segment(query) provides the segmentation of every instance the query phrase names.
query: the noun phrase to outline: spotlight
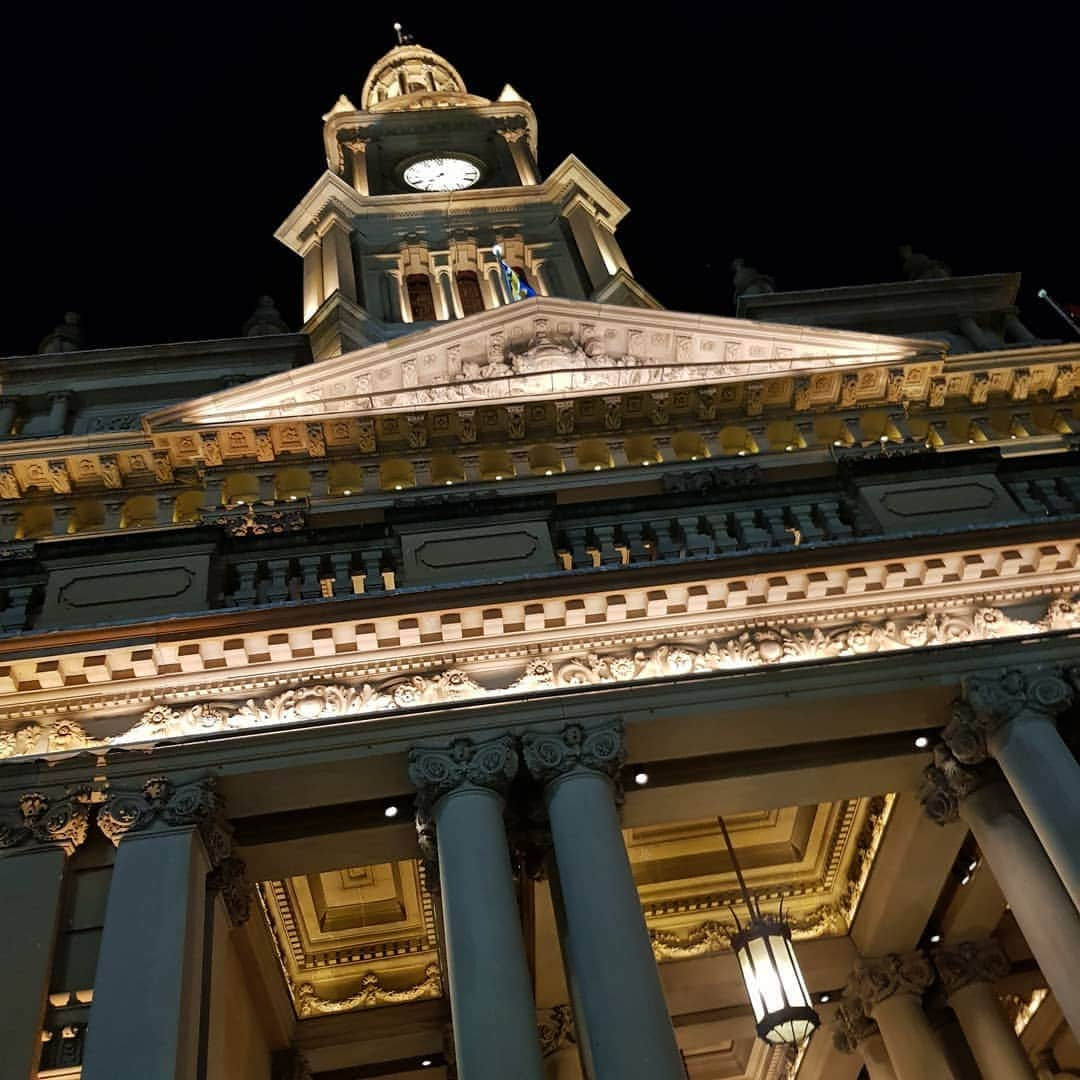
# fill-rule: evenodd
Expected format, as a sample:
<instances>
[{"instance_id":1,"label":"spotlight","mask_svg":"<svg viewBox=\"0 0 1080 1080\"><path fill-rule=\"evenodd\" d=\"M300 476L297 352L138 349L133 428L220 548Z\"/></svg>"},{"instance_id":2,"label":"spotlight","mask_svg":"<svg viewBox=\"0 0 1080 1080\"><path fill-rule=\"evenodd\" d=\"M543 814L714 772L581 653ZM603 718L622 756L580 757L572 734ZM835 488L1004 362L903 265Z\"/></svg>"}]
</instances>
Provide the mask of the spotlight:
<instances>
[{"instance_id":1,"label":"spotlight","mask_svg":"<svg viewBox=\"0 0 1080 1080\"><path fill-rule=\"evenodd\" d=\"M977 868L978 864L978 860L972 859L968 866L968 873L970 874L974 872Z\"/></svg>"},{"instance_id":2,"label":"spotlight","mask_svg":"<svg viewBox=\"0 0 1080 1080\"><path fill-rule=\"evenodd\" d=\"M828 1003L831 999L831 994L826 992L820 994L818 999L820 1003Z\"/></svg>"},{"instance_id":3,"label":"spotlight","mask_svg":"<svg viewBox=\"0 0 1080 1080\"><path fill-rule=\"evenodd\" d=\"M602 465L599 464L595 465L593 471L601 471L602 469Z\"/></svg>"},{"instance_id":4,"label":"spotlight","mask_svg":"<svg viewBox=\"0 0 1080 1080\"><path fill-rule=\"evenodd\" d=\"M637 772L634 777L635 783L639 786L643 786L648 783L649 778L648 774L645 772Z\"/></svg>"},{"instance_id":5,"label":"spotlight","mask_svg":"<svg viewBox=\"0 0 1080 1080\"><path fill-rule=\"evenodd\" d=\"M971 874L966 874L962 877L960 882L961 886L966 886L970 882L971 878Z\"/></svg>"},{"instance_id":6,"label":"spotlight","mask_svg":"<svg viewBox=\"0 0 1080 1080\"><path fill-rule=\"evenodd\" d=\"M929 738L924 735L920 735L914 740L914 744L917 749L926 749L929 745Z\"/></svg>"},{"instance_id":7,"label":"spotlight","mask_svg":"<svg viewBox=\"0 0 1080 1080\"><path fill-rule=\"evenodd\" d=\"M352 492L351 489L344 489L343 494L346 496L351 496Z\"/></svg>"},{"instance_id":8,"label":"spotlight","mask_svg":"<svg viewBox=\"0 0 1080 1080\"><path fill-rule=\"evenodd\" d=\"M942 939L942 935L939 933L935 933L930 936L929 941L932 944L936 944L940 943Z\"/></svg>"},{"instance_id":9,"label":"spotlight","mask_svg":"<svg viewBox=\"0 0 1080 1080\"><path fill-rule=\"evenodd\" d=\"M388 805L384 810L384 816L388 818L393 818L397 816L399 812L399 808L395 805Z\"/></svg>"},{"instance_id":10,"label":"spotlight","mask_svg":"<svg viewBox=\"0 0 1080 1080\"><path fill-rule=\"evenodd\" d=\"M430 1067L433 1063L431 1059L424 1058L420 1063L422 1067Z\"/></svg>"},{"instance_id":11,"label":"spotlight","mask_svg":"<svg viewBox=\"0 0 1080 1080\"><path fill-rule=\"evenodd\" d=\"M550 469L546 469L545 472L545 476L551 476L554 472Z\"/></svg>"}]
</instances>

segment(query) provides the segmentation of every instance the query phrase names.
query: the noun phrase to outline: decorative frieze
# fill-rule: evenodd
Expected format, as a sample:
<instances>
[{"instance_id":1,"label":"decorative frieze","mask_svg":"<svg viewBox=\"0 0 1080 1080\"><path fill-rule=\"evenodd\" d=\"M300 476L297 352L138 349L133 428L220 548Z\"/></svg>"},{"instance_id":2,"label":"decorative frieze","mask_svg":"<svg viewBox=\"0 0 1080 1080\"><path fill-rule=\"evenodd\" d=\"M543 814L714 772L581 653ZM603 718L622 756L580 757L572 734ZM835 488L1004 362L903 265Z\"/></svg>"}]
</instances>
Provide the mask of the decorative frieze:
<instances>
[{"instance_id":1,"label":"decorative frieze","mask_svg":"<svg viewBox=\"0 0 1080 1080\"><path fill-rule=\"evenodd\" d=\"M268 724L299 724L333 717L427 707L441 702L493 699L506 694L536 693L586 685L608 685L707 673L729 672L826 658L856 656L1026 635L1080 625L1080 608L1070 600L1053 600L1039 623L1014 618L998 608L981 608L968 612L917 612L829 627L820 623L813 627L768 623L703 640L685 626L682 641L673 630L664 631L662 643L645 648L640 644L577 653L565 644L553 643L540 654L523 644L517 656L507 646L498 647L505 674L501 683L485 675L483 684L471 676L470 665L483 666L493 646L478 649L458 667L432 670L429 664L413 661L425 674L391 674L380 680L369 680L360 667L356 683L327 683L316 672L293 676L301 686L261 699L234 700L215 698L180 707L160 704L122 725L110 720L108 734L98 735L61 716L0 733L0 759L106 745L141 743L218 731L241 730ZM275 658L288 661L292 654L283 635ZM155 652L146 651L145 674L153 674ZM410 665L397 659L387 666L391 672ZM252 640L235 640L239 657Z\"/></svg>"},{"instance_id":2,"label":"decorative frieze","mask_svg":"<svg viewBox=\"0 0 1080 1080\"><path fill-rule=\"evenodd\" d=\"M23 794L15 807L0 807L0 850L14 848L30 843L60 846L69 856L86 838L89 824L90 798L84 793L70 793L58 798L35 791Z\"/></svg>"},{"instance_id":3,"label":"decorative frieze","mask_svg":"<svg viewBox=\"0 0 1080 1080\"><path fill-rule=\"evenodd\" d=\"M582 769L602 773L615 780L626 758L625 736L621 719L616 718L594 726L570 724L555 732L527 732L522 738L522 752L526 766L533 777L541 783L546 784L568 773Z\"/></svg>"},{"instance_id":4,"label":"decorative frieze","mask_svg":"<svg viewBox=\"0 0 1080 1080\"><path fill-rule=\"evenodd\" d=\"M874 1006L897 994L909 994L919 996L933 984L935 975L933 965L923 952L917 950L901 954L892 954L871 958L861 958L854 969L851 986L852 991L859 999L866 1014L872 1016Z\"/></svg>"},{"instance_id":5,"label":"decorative frieze","mask_svg":"<svg viewBox=\"0 0 1080 1080\"><path fill-rule=\"evenodd\" d=\"M468 785L484 788L504 795L518 770L518 757L513 738L507 734L480 743L466 737L455 739L447 747L418 747L410 751L408 767L409 776L418 793L418 803L424 807L432 807L444 796L461 787Z\"/></svg>"},{"instance_id":6,"label":"decorative frieze","mask_svg":"<svg viewBox=\"0 0 1080 1080\"><path fill-rule=\"evenodd\" d=\"M367 1009L384 1005L405 1003L441 997L443 992L441 974L438 964L432 963L426 966L423 980L411 986L403 988L390 988L383 986L379 976L370 971L361 976L361 989L356 993L338 1000L330 1000L320 997L311 983L301 983L296 988L296 1005L301 1018Z\"/></svg>"},{"instance_id":7,"label":"decorative frieze","mask_svg":"<svg viewBox=\"0 0 1080 1080\"><path fill-rule=\"evenodd\" d=\"M979 941L969 941L934 949L932 953L933 962L947 995L950 996L970 984L976 982L994 983L1008 975L1012 966L1000 944L993 937Z\"/></svg>"}]
</instances>

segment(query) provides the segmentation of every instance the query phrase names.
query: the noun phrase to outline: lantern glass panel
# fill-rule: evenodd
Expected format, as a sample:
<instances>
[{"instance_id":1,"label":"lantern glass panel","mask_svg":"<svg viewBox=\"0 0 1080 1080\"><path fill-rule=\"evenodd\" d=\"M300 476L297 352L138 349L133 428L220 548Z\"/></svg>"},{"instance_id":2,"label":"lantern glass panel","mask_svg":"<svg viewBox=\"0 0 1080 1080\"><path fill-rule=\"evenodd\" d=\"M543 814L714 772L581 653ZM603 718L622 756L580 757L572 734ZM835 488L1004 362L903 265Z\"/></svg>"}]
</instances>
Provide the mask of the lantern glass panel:
<instances>
[{"instance_id":1,"label":"lantern glass panel","mask_svg":"<svg viewBox=\"0 0 1080 1080\"><path fill-rule=\"evenodd\" d=\"M764 1016L765 1010L754 969L750 959L748 948L744 943L737 953L744 981L754 1014L756 1022L760 1022Z\"/></svg>"},{"instance_id":2,"label":"lantern glass panel","mask_svg":"<svg viewBox=\"0 0 1080 1080\"><path fill-rule=\"evenodd\" d=\"M771 1013L782 1010L787 1003L784 998L781 981L775 966L770 957L764 936L757 936L747 942L760 993L764 999L765 1011Z\"/></svg>"}]
</instances>

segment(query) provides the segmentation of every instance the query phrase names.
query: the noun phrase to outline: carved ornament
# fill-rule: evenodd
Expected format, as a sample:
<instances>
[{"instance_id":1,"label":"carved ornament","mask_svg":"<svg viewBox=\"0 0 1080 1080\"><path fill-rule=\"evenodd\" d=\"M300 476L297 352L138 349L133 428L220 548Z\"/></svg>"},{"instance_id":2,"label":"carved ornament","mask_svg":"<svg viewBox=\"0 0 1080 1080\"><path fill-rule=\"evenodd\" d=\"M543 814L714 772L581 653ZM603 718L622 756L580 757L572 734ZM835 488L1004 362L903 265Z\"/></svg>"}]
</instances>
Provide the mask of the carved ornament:
<instances>
[{"instance_id":1,"label":"carved ornament","mask_svg":"<svg viewBox=\"0 0 1080 1080\"><path fill-rule=\"evenodd\" d=\"M277 506L273 504L259 505L241 505L233 508L211 510L204 514L202 520L204 524L221 527L232 537L260 536L302 531L307 526L307 512L305 507L295 506Z\"/></svg>"},{"instance_id":2,"label":"carved ornament","mask_svg":"<svg viewBox=\"0 0 1080 1080\"><path fill-rule=\"evenodd\" d=\"M943 826L957 820L964 799L985 784L1000 778L1000 774L994 764L989 761L974 767L963 766L943 743L934 749L934 761L924 771L919 797L924 810L929 818L936 823Z\"/></svg>"},{"instance_id":3,"label":"carved ornament","mask_svg":"<svg viewBox=\"0 0 1080 1080\"><path fill-rule=\"evenodd\" d=\"M319 997L312 983L301 983L296 988L297 1009L301 1018L367 1009L383 1005L404 1003L441 997L443 992L440 970L438 964L432 963L425 968L425 978L415 985L401 989L390 989L383 986L378 975L372 972L365 973L361 978L361 989L356 993L340 1000L329 1000Z\"/></svg>"},{"instance_id":4,"label":"carved ornament","mask_svg":"<svg viewBox=\"0 0 1080 1080\"><path fill-rule=\"evenodd\" d=\"M1008 975L1011 969L1011 963L999 943L991 938L973 942L963 942L956 945L936 948L932 953L933 961L946 992L950 996L971 983L980 982L994 983Z\"/></svg>"},{"instance_id":5,"label":"carved ornament","mask_svg":"<svg viewBox=\"0 0 1080 1080\"><path fill-rule=\"evenodd\" d=\"M576 1045L576 1035L572 1008L567 1004L561 1004L550 1008L538 1010L537 1027L542 1057L547 1057L568 1046Z\"/></svg>"},{"instance_id":6,"label":"carved ornament","mask_svg":"<svg viewBox=\"0 0 1080 1080\"><path fill-rule=\"evenodd\" d=\"M456 738L446 747L417 747L410 751L408 769L410 779L418 791L418 801L421 806L432 807L443 797L453 791L467 785L488 789L504 795L518 770L518 757L512 737L505 735L483 742L477 742L469 738Z\"/></svg>"},{"instance_id":7,"label":"carved ornament","mask_svg":"<svg viewBox=\"0 0 1080 1080\"><path fill-rule=\"evenodd\" d=\"M392 676L383 680L349 685L315 682L263 699L202 702L181 708L157 704L122 730L104 737L92 737L71 721L61 719L43 724L28 724L0 734L0 759L78 748L146 742L214 731L240 730L265 724L298 724L331 717L425 707L447 701L493 699L505 694L556 692L565 687L629 683L642 679L676 678L695 673L730 672L830 657L844 657L923 648L965 641L978 641L1080 626L1080 608L1071 600L1056 598L1048 603L1046 616L1037 623L1015 618L999 608L978 608L971 612L924 612L906 617L859 621L834 628L766 625L691 644L674 640L645 649L633 646L618 651L536 657L526 661L502 685L480 684L462 667L420 675Z\"/></svg>"},{"instance_id":8,"label":"carved ornament","mask_svg":"<svg viewBox=\"0 0 1080 1080\"><path fill-rule=\"evenodd\" d=\"M1007 669L1003 671L969 676L965 681L965 698L954 703L952 719L943 732L943 739L961 764L973 765L984 761L989 755L988 738L1003 725L1031 719L1044 720L1068 708L1074 700L1073 690L1059 669L1032 667Z\"/></svg>"},{"instance_id":9,"label":"carved ornament","mask_svg":"<svg viewBox=\"0 0 1080 1080\"><path fill-rule=\"evenodd\" d=\"M856 1052L859 1043L878 1034L879 1030L876 1022L867 1015L860 997L847 992L837 1010L833 1034L834 1045L840 1052L848 1054Z\"/></svg>"},{"instance_id":10,"label":"carved ornament","mask_svg":"<svg viewBox=\"0 0 1080 1080\"><path fill-rule=\"evenodd\" d=\"M52 798L40 792L29 792L22 795L15 807L0 807L0 850L32 843L60 846L69 856L85 840L88 830L90 801L80 793L69 794L61 798Z\"/></svg>"},{"instance_id":11,"label":"carved ornament","mask_svg":"<svg viewBox=\"0 0 1080 1080\"><path fill-rule=\"evenodd\" d=\"M615 779L626 758L626 747L622 720L615 719L592 727L576 724L568 724L556 733L527 732L522 738L522 751L526 766L535 779L545 784L570 772L581 769L600 773Z\"/></svg>"},{"instance_id":12,"label":"carved ornament","mask_svg":"<svg viewBox=\"0 0 1080 1080\"><path fill-rule=\"evenodd\" d=\"M918 950L902 954L891 954L881 957L860 959L855 968L852 978L852 989L859 998L866 1013L872 1016L874 1006L898 993L920 996L933 983L935 975L933 965L925 954Z\"/></svg>"}]
</instances>

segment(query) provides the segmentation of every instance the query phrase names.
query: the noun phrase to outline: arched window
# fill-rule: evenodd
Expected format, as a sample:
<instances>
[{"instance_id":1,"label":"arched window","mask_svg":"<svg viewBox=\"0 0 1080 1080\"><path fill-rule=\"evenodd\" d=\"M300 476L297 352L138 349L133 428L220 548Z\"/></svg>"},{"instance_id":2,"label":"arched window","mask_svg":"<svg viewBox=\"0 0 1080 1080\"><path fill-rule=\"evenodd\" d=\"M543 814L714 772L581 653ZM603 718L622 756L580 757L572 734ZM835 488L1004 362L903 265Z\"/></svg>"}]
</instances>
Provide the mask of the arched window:
<instances>
[{"instance_id":1,"label":"arched window","mask_svg":"<svg viewBox=\"0 0 1080 1080\"><path fill-rule=\"evenodd\" d=\"M406 284L411 311L414 322L436 321L436 315L433 295L430 278L427 274L411 274L406 276Z\"/></svg>"},{"instance_id":2,"label":"arched window","mask_svg":"<svg viewBox=\"0 0 1080 1080\"><path fill-rule=\"evenodd\" d=\"M456 273L458 291L464 315L469 315L482 312L485 308L477 272L469 270L463 270Z\"/></svg>"}]
</instances>

